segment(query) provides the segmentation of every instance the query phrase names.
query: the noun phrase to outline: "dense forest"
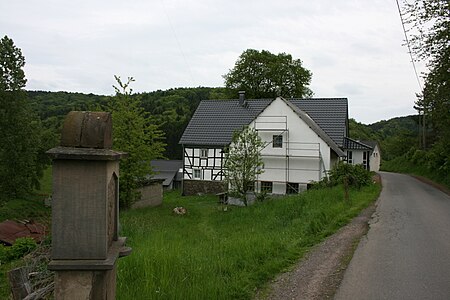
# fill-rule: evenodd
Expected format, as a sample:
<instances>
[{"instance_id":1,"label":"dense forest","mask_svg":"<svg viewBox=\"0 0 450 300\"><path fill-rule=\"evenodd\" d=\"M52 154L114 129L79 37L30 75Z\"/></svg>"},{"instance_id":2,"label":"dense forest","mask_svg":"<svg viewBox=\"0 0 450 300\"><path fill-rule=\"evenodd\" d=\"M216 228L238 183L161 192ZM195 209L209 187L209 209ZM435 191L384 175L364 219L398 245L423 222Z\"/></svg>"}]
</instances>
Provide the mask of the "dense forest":
<instances>
[{"instance_id":1,"label":"dense forest","mask_svg":"<svg viewBox=\"0 0 450 300\"><path fill-rule=\"evenodd\" d=\"M418 147L420 138L419 135L418 115L412 115L410 116L398 117L388 120L384 120L368 125L359 123L353 119L350 119L349 130L350 137L359 140L374 140L378 142L381 148L383 161L388 161L400 156L406 152L412 147Z\"/></svg>"},{"instance_id":2,"label":"dense forest","mask_svg":"<svg viewBox=\"0 0 450 300\"><path fill-rule=\"evenodd\" d=\"M165 141L167 145L164 157L171 159L180 159L182 152L181 147L178 142L184 130L198 105L201 100L208 99L223 99L229 97L229 92L224 88L215 88L200 87L196 88L179 88L166 90L162 90L146 93L133 94L132 97L139 97L144 109L150 114L153 123L158 125L165 134ZM28 96L34 110L40 117L45 128L55 133L53 144L57 143L58 139L57 135L60 131L61 126L64 118L67 113L72 110L107 110L106 106L110 97L90 94L63 92L28 91Z\"/></svg>"},{"instance_id":3,"label":"dense forest","mask_svg":"<svg viewBox=\"0 0 450 300\"><path fill-rule=\"evenodd\" d=\"M182 150L178 142L183 132L200 101L206 99L223 99L230 96L230 92L223 88L215 88L199 87L197 88L181 88L136 94L132 96L140 98L143 107L151 116L155 124L159 125L161 130L165 133L166 150L164 156L170 159L180 159ZM367 125L358 122L350 118L350 136L355 139L366 140L375 140L380 143L383 160L390 160L405 153L413 146L417 147L419 139L418 130L418 116L406 116ZM47 129L54 130L55 134L59 131L64 116L71 110L98 110L106 106L109 97L91 94L59 92L28 91L29 98L35 110L39 115Z\"/></svg>"}]
</instances>

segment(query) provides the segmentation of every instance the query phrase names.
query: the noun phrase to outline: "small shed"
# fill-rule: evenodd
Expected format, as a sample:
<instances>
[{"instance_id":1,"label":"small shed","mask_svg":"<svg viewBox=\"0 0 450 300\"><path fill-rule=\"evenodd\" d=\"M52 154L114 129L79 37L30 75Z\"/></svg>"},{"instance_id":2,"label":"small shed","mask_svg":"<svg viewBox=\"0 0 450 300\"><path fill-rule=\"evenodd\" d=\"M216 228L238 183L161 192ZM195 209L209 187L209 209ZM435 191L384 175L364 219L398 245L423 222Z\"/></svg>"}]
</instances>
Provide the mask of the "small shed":
<instances>
[{"instance_id":1,"label":"small shed","mask_svg":"<svg viewBox=\"0 0 450 300\"><path fill-rule=\"evenodd\" d=\"M143 182L143 187L138 190L141 194L141 199L132 204L132 208L152 207L161 205L163 198L163 189L162 185L163 179L156 179L152 178L154 179L149 179Z\"/></svg>"}]
</instances>

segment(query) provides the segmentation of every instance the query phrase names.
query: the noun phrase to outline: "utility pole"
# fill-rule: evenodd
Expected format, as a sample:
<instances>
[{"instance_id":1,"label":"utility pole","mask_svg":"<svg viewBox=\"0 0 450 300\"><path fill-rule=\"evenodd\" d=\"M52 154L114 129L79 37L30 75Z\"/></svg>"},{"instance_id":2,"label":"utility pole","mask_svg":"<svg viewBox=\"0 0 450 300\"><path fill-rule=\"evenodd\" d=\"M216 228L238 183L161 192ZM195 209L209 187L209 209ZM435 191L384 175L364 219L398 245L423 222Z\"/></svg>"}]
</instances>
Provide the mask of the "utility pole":
<instances>
[{"instance_id":1,"label":"utility pole","mask_svg":"<svg viewBox=\"0 0 450 300\"><path fill-rule=\"evenodd\" d=\"M426 148L426 120L425 122L426 118L426 111L424 107L423 115L422 126L423 124L422 137L423 137L422 144L424 151Z\"/></svg>"}]
</instances>

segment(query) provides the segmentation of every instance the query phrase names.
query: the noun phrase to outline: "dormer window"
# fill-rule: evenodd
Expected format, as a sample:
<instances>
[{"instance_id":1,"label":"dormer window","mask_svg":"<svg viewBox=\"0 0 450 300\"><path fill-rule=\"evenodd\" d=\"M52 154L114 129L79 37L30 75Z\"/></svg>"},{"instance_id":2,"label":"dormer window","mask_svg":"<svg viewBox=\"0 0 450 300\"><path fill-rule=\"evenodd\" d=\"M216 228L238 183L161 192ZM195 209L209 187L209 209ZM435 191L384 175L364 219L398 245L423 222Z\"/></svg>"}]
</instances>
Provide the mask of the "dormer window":
<instances>
[{"instance_id":1,"label":"dormer window","mask_svg":"<svg viewBox=\"0 0 450 300\"><path fill-rule=\"evenodd\" d=\"M281 135L273 135L273 148L282 148L283 146L283 136Z\"/></svg>"}]
</instances>

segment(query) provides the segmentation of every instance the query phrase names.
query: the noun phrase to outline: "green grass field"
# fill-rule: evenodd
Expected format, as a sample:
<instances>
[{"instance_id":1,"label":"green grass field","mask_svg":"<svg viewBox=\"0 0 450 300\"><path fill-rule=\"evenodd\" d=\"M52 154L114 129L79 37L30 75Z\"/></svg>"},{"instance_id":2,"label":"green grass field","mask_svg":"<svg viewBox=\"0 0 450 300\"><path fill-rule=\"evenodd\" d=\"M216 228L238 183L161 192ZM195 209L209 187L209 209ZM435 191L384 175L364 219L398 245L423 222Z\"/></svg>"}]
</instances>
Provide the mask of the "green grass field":
<instances>
[{"instance_id":1,"label":"green grass field","mask_svg":"<svg viewBox=\"0 0 450 300\"><path fill-rule=\"evenodd\" d=\"M298 195L271 200L248 207L227 207L227 212L217 202L217 198L211 196L181 197L177 191L165 194L163 205L159 207L127 211L121 213L121 235L128 237L128 245L134 249L131 256L119 260L117 299L250 299L258 288L262 287L277 274L293 265L307 250L341 227L377 198L381 186L373 185L358 191L353 189L350 194L351 203L344 202L342 187L311 191ZM178 205L187 208L187 214L183 216L173 214L172 209Z\"/></svg>"}]
</instances>

